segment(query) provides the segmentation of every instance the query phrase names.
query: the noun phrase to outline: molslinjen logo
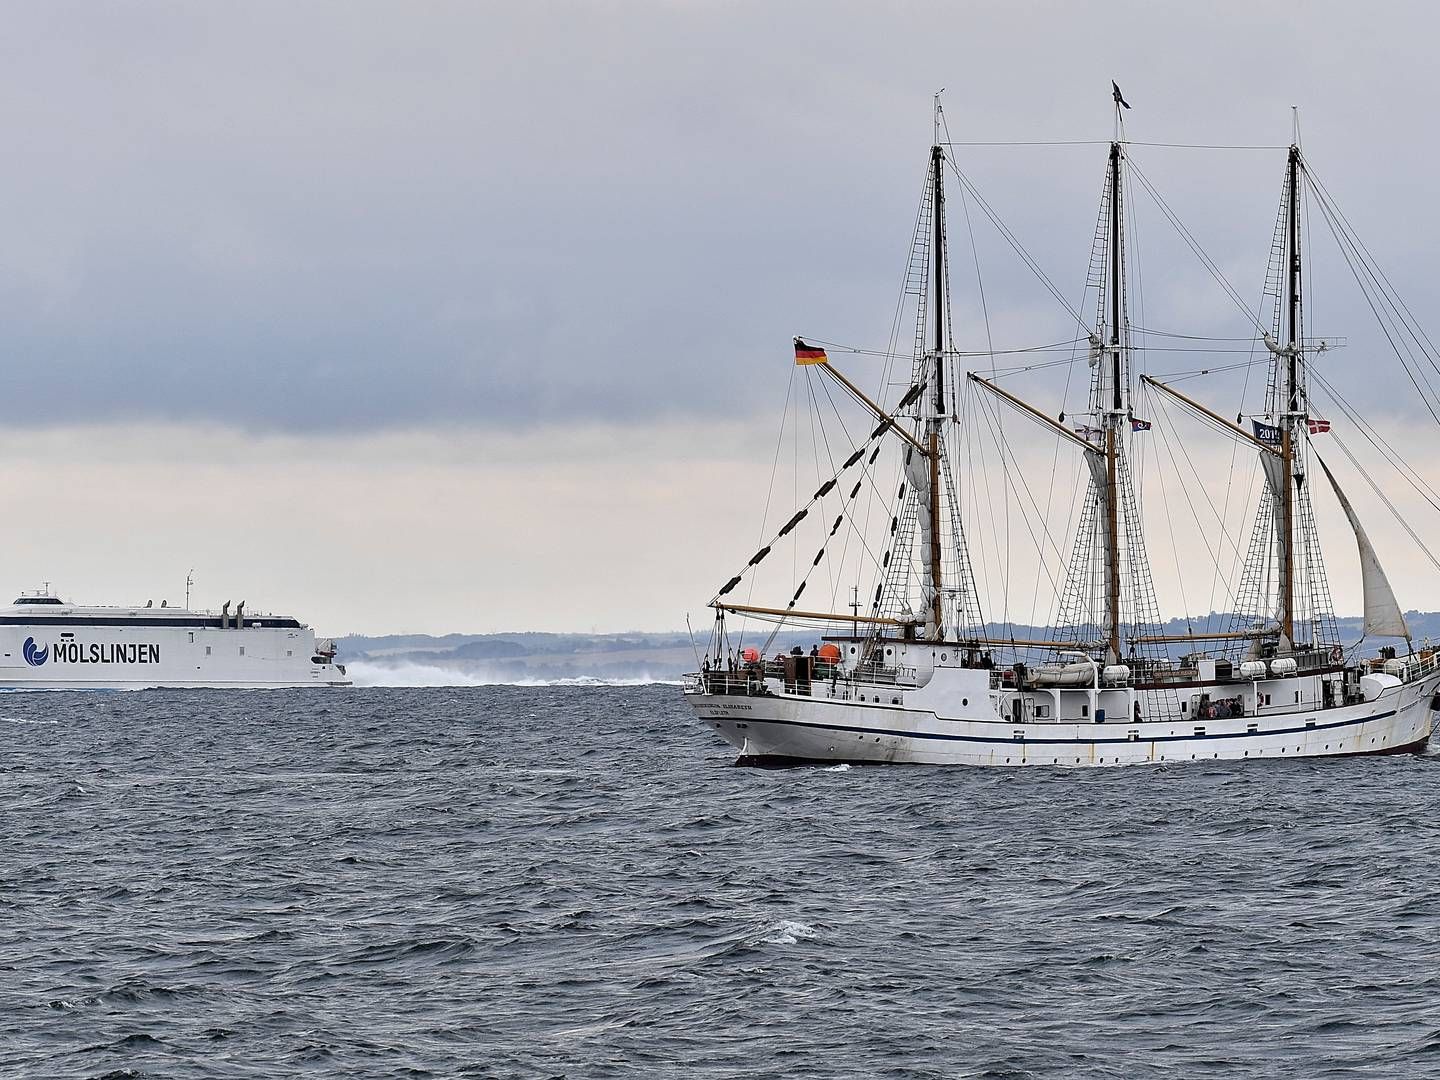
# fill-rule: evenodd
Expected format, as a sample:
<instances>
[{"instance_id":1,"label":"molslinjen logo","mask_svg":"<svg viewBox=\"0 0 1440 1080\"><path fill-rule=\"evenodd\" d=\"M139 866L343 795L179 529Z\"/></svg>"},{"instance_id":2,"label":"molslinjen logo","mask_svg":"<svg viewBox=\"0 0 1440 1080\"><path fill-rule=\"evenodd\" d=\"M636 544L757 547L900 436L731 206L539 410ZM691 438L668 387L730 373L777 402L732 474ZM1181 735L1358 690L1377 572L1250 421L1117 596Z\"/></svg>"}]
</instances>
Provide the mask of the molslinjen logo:
<instances>
[{"instance_id":1,"label":"molslinjen logo","mask_svg":"<svg viewBox=\"0 0 1440 1080\"><path fill-rule=\"evenodd\" d=\"M40 649L32 637L27 637L22 648L22 653L27 663L34 667L42 666L53 656L55 663L72 664L157 664L161 661L159 644L137 643L84 644L71 640L62 640Z\"/></svg>"},{"instance_id":2,"label":"molslinjen logo","mask_svg":"<svg viewBox=\"0 0 1440 1080\"><path fill-rule=\"evenodd\" d=\"M30 666L37 667L44 665L49 657L49 648L37 648L35 640L31 637L27 637L23 644L22 651L24 659Z\"/></svg>"}]
</instances>

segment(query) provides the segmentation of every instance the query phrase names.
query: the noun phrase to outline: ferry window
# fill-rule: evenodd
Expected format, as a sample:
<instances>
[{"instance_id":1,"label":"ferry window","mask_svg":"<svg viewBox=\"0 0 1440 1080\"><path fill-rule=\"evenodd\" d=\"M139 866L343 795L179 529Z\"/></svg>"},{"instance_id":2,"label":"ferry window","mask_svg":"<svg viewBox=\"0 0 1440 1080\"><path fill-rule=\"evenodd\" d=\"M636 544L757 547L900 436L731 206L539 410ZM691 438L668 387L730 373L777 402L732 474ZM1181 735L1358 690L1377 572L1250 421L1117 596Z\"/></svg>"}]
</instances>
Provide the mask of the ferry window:
<instances>
[{"instance_id":1,"label":"ferry window","mask_svg":"<svg viewBox=\"0 0 1440 1080\"><path fill-rule=\"evenodd\" d=\"M245 655L245 646L239 646L239 655Z\"/></svg>"},{"instance_id":2,"label":"ferry window","mask_svg":"<svg viewBox=\"0 0 1440 1080\"><path fill-rule=\"evenodd\" d=\"M190 643L194 643L194 631L189 632L189 639Z\"/></svg>"},{"instance_id":3,"label":"ferry window","mask_svg":"<svg viewBox=\"0 0 1440 1080\"><path fill-rule=\"evenodd\" d=\"M286 652L286 656L289 657L293 656L293 654L292 650L287 650Z\"/></svg>"},{"instance_id":4,"label":"ferry window","mask_svg":"<svg viewBox=\"0 0 1440 1080\"><path fill-rule=\"evenodd\" d=\"M205 655L211 655L211 646L207 645L205 648Z\"/></svg>"},{"instance_id":5,"label":"ferry window","mask_svg":"<svg viewBox=\"0 0 1440 1080\"><path fill-rule=\"evenodd\" d=\"M1089 705L1087 704L1081 706L1081 713L1082 717L1089 717Z\"/></svg>"}]
</instances>

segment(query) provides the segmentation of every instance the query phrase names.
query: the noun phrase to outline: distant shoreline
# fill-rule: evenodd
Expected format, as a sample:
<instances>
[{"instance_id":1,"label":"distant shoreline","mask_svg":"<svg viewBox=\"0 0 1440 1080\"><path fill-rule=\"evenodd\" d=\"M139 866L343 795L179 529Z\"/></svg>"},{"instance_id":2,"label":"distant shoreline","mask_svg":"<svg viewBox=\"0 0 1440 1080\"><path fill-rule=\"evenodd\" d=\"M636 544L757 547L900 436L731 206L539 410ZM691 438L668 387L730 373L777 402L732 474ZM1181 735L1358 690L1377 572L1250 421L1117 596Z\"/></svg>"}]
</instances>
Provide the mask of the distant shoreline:
<instances>
[{"instance_id":1,"label":"distant shoreline","mask_svg":"<svg viewBox=\"0 0 1440 1080\"><path fill-rule=\"evenodd\" d=\"M378 636L352 635L335 638L340 662L357 666L362 678L391 685L462 685L498 683L515 684L595 681L617 683L673 682L697 667L696 650L704 651L708 638L708 627L691 639L689 632L557 633L524 631L481 634L399 634ZM1406 617L1417 644L1428 637L1440 641L1440 612L1406 612ZM1165 632L1177 633L1229 620L1228 613L1168 620ZM786 630L778 634L771 648L785 652L795 645L806 647L820 638L814 631L798 632ZM988 625L989 632L1031 639L1046 634L1048 627ZM1363 618L1355 616L1336 619L1346 645L1361 639ZM1378 646L1393 639L1371 638ZM755 639L753 629L745 639Z\"/></svg>"}]
</instances>

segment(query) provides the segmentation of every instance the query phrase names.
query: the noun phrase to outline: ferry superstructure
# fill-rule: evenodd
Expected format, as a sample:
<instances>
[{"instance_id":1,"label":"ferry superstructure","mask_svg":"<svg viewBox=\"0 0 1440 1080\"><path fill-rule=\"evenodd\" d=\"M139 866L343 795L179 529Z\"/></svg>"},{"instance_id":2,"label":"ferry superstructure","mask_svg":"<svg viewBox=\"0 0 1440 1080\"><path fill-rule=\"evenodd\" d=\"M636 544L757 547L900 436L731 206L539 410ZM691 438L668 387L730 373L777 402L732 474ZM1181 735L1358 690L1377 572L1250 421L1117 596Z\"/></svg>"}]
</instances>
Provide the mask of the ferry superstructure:
<instances>
[{"instance_id":1,"label":"ferry superstructure","mask_svg":"<svg viewBox=\"0 0 1440 1080\"><path fill-rule=\"evenodd\" d=\"M1302 284L1305 204L1320 208L1349 261L1369 258L1294 144L1290 146L1259 316L1223 283L1252 329L1250 338L1202 338L1132 326L1126 291L1126 182L1130 166L1116 87L1115 122L1082 310L1067 306L1078 327L1069 358L996 371L994 350L964 353L952 341L944 208L946 167L955 172L974 207L991 208L950 160L939 117L904 290L917 304L915 351L888 410L838 371L822 342L795 339L795 363L812 382L792 398L825 403L833 388L868 414L862 430L839 421L840 445L815 440L816 490L710 600L717 617L704 663L684 691L695 715L752 763L829 762L1076 766L1395 753L1425 748L1440 708L1440 653L1414 638L1366 529L1312 439L1329 435L1373 487L1374 482L1311 400L1312 366L1330 343L1305 336ZM1219 594L1231 598L1221 624L1167 628L1156 599L1130 444L1152 428L1132 406L1135 335L1249 343L1255 357L1239 367L1269 369L1262 399L1233 420L1148 373L1139 375L1147 411L1169 406L1244 450L1231 458L1259 481L1250 538L1227 536L1235 568L1229 572L1207 542ZM1052 629L1026 638L985 617L971 553L974 531L990 526L989 565L1007 566L1002 547L1015 539L976 509L985 483L1040 552L1040 569L1053 550L1061 573L1034 586L1054 597ZM1355 536L1364 604L1363 635L1397 642L1375 649L1341 643L1312 503L1330 492ZM1089 392L1083 405L1041 408L998 384L1004 376L1064 365ZM1371 308L1390 317L1386 336L1424 354L1440 372L1440 358L1380 271L1367 268ZM1433 507L1440 494L1316 372L1315 380L1355 427ZM788 602L755 603L735 591L784 546L793 589ZM1026 470L999 431L1000 412L1024 419L1022 438L1056 447L1049 471ZM1071 461L1076 469L1060 481L1076 494L1055 541L1037 493L1054 483ZM781 628L813 627L824 646L767 656ZM966 416L991 433L974 480L957 461L957 447L977 442ZM874 599L841 567L846 551L860 551ZM1158 473L1174 472L1193 509L1197 472L1182 472L1173 451ZM726 619L775 625L768 639L736 637ZM1057 299L1062 297L998 220L1001 232ZM1173 222L1218 281L1221 273L1186 229ZM852 580L851 612L837 611L837 587ZM986 357L986 372L962 372L969 357ZM826 587L831 605L801 599ZM1418 392L1426 376L1405 366ZM1440 565L1403 519L1411 538Z\"/></svg>"},{"instance_id":2,"label":"ferry superstructure","mask_svg":"<svg viewBox=\"0 0 1440 1080\"><path fill-rule=\"evenodd\" d=\"M250 689L351 685L343 665L335 663L335 645L292 616L247 613L243 602L216 612L148 605L131 607L91 606L68 603L49 591L22 595L0 610L0 690L49 689L231 688Z\"/></svg>"}]
</instances>

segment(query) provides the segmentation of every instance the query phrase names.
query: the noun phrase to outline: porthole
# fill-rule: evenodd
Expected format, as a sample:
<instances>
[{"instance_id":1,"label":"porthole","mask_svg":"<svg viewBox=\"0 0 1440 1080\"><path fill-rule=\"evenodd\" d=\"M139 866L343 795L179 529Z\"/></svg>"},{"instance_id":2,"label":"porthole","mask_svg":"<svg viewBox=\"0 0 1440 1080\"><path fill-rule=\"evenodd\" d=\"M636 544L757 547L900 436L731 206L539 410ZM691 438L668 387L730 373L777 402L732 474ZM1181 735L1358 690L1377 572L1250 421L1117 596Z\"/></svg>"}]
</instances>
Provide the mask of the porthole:
<instances>
[{"instance_id":1,"label":"porthole","mask_svg":"<svg viewBox=\"0 0 1440 1080\"><path fill-rule=\"evenodd\" d=\"M948 654L944 653L940 653L940 661L945 662L948 658Z\"/></svg>"},{"instance_id":2,"label":"porthole","mask_svg":"<svg viewBox=\"0 0 1440 1080\"><path fill-rule=\"evenodd\" d=\"M964 706L968 706L968 698L962 698L962 707Z\"/></svg>"},{"instance_id":3,"label":"porthole","mask_svg":"<svg viewBox=\"0 0 1440 1080\"><path fill-rule=\"evenodd\" d=\"M887 647L885 651L886 656L891 656L893 653L893 648Z\"/></svg>"}]
</instances>

